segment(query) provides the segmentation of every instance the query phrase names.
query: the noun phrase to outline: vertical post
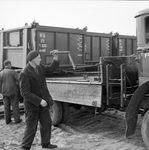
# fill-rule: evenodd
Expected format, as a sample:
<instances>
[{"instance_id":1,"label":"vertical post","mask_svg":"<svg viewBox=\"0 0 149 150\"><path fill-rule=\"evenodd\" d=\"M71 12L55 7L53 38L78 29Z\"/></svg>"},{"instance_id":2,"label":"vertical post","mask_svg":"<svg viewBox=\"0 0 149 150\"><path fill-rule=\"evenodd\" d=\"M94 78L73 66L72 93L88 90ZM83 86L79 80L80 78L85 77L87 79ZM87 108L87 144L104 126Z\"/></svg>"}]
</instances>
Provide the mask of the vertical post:
<instances>
[{"instance_id":1,"label":"vertical post","mask_svg":"<svg viewBox=\"0 0 149 150\"><path fill-rule=\"evenodd\" d=\"M124 91L124 73L123 68L124 64L121 64L120 68L121 80L121 96L120 103L120 107L123 107L124 105L124 101L123 97Z\"/></svg>"},{"instance_id":2,"label":"vertical post","mask_svg":"<svg viewBox=\"0 0 149 150\"><path fill-rule=\"evenodd\" d=\"M103 81L103 58L100 57L99 60L100 60L100 64L98 66L98 76L99 80L97 81L101 82L102 85Z\"/></svg>"},{"instance_id":3,"label":"vertical post","mask_svg":"<svg viewBox=\"0 0 149 150\"><path fill-rule=\"evenodd\" d=\"M32 45L31 49L34 50L35 50L36 45L35 47L36 44L35 39L36 34L35 36L36 29L34 28L32 28L31 31L31 41Z\"/></svg>"},{"instance_id":4,"label":"vertical post","mask_svg":"<svg viewBox=\"0 0 149 150\"><path fill-rule=\"evenodd\" d=\"M54 35L54 49L57 49L57 32L55 32Z\"/></svg>"},{"instance_id":5,"label":"vertical post","mask_svg":"<svg viewBox=\"0 0 149 150\"><path fill-rule=\"evenodd\" d=\"M93 56L94 51L93 50L93 36L91 36L91 41L90 42L91 46L90 57L90 61L94 61Z\"/></svg>"},{"instance_id":6,"label":"vertical post","mask_svg":"<svg viewBox=\"0 0 149 150\"><path fill-rule=\"evenodd\" d=\"M22 56L23 60L23 64L22 62L23 66L22 65L23 69L26 65L27 55L27 28L25 29L23 29L23 54L22 52L23 58Z\"/></svg>"},{"instance_id":7,"label":"vertical post","mask_svg":"<svg viewBox=\"0 0 149 150\"><path fill-rule=\"evenodd\" d=\"M83 37L82 44L82 64L85 64L85 39L86 41L85 37L86 37L84 33L82 36Z\"/></svg>"},{"instance_id":8,"label":"vertical post","mask_svg":"<svg viewBox=\"0 0 149 150\"><path fill-rule=\"evenodd\" d=\"M1 40L0 47L0 71L3 67L3 49L4 51L3 46L3 40L4 42L3 36L3 32L1 32L0 35L0 42Z\"/></svg>"},{"instance_id":9,"label":"vertical post","mask_svg":"<svg viewBox=\"0 0 149 150\"><path fill-rule=\"evenodd\" d=\"M132 48L131 55L135 53L134 44L134 39L132 39L132 43L130 44L132 44Z\"/></svg>"},{"instance_id":10,"label":"vertical post","mask_svg":"<svg viewBox=\"0 0 149 150\"><path fill-rule=\"evenodd\" d=\"M110 93L109 91L109 97L112 98L112 89L113 85L109 83L109 89ZM109 82L111 80L110 75L112 75L112 65L113 64L109 65Z\"/></svg>"},{"instance_id":11,"label":"vertical post","mask_svg":"<svg viewBox=\"0 0 149 150\"><path fill-rule=\"evenodd\" d=\"M125 39L125 56L127 56L129 49L128 48L128 44L127 46L128 42L127 44L127 39ZM130 53L130 55L131 55L131 54Z\"/></svg>"},{"instance_id":12,"label":"vertical post","mask_svg":"<svg viewBox=\"0 0 149 150\"><path fill-rule=\"evenodd\" d=\"M71 45L71 33L68 33L68 50L70 53Z\"/></svg>"},{"instance_id":13,"label":"vertical post","mask_svg":"<svg viewBox=\"0 0 149 150\"><path fill-rule=\"evenodd\" d=\"M99 37L99 57L102 57L102 53L101 48L102 50L101 43L101 37Z\"/></svg>"},{"instance_id":14,"label":"vertical post","mask_svg":"<svg viewBox=\"0 0 149 150\"><path fill-rule=\"evenodd\" d=\"M68 43L68 49L70 55L71 47L71 33L68 33L68 40L67 45ZM69 64L69 59L68 62Z\"/></svg>"},{"instance_id":15,"label":"vertical post","mask_svg":"<svg viewBox=\"0 0 149 150\"><path fill-rule=\"evenodd\" d=\"M126 91L127 93L126 88L126 74L125 65L123 65L123 67L124 73L123 71L124 75L124 100L126 100Z\"/></svg>"},{"instance_id":16,"label":"vertical post","mask_svg":"<svg viewBox=\"0 0 149 150\"><path fill-rule=\"evenodd\" d=\"M107 91L107 105L109 105L109 65L110 64L106 65L106 79L107 83L106 81L106 85L107 89L106 87Z\"/></svg>"}]
</instances>

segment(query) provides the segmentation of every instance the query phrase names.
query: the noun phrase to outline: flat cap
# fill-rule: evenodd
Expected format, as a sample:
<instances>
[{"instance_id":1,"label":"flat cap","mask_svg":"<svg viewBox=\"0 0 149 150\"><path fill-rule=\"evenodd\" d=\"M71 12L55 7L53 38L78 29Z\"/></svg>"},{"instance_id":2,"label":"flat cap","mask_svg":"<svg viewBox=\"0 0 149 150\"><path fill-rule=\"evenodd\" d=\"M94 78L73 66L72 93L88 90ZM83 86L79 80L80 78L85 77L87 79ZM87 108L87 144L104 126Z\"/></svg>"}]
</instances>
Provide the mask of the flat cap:
<instances>
[{"instance_id":1,"label":"flat cap","mask_svg":"<svg viewBox=\"0 0 149 150\"><path fill-rule=\"evenodd\" d=\"M4 62L4 66L8 66L6 65L10 64L12 63L8 60L5 60Z\"/></svg>"},{"instance_id":2,"label":"flat cap","mask_svg":"<svg viewBox=\"0 0 149 150\"><path fill-rule=\"evenodd\" d=\"M38 56L39 54L39 52L35 50L34 51L30 51L27 56L27 60L28 62L32 60Z\"/></svg>"}]
</instances>

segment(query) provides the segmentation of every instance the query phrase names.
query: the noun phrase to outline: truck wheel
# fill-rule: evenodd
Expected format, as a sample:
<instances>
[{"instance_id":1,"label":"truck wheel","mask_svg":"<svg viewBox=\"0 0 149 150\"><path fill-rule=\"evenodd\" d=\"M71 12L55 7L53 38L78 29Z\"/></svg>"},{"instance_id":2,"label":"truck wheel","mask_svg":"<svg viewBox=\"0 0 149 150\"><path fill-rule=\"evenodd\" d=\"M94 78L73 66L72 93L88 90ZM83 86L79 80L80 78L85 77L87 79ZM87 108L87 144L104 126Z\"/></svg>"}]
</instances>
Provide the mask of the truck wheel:
<instances>
[{"instance_id":1,"label":"truck wheel","mask_svg":"<svg viewBox=\"0 0 149 150\"><path fill-rule=\"evenodd\" d=\"M70 115L70 107L68 103L62 103L62 116L61 123L66 123Z\"/></svg>"},{"instance_id":2,"label":"truck wheel","mask_svg":"<svg viewBox=\"0 0 149 150\"><path fill-rule=\"evenodd\" d=\"M146 82L141 85L141 86L136 89L127 107L125 116L126 122L126 131L125 136L127 137L135 133L136 125L137 125L137 121L138 117L139 109L143 100L144 99L146 94L148 94L149 88L149 81Z\"/></svg>"},{"instance_id":3,"label":"truck wheel","mask_svg":"<svg viewBox=\"0 0 149 150\"><path fill-rule=\"evenodd\" d=\"M147 147L148 149L149 147L149 111L148 109L143 118L141 129L141 132L143 140Z\"/></svg>"},{"instance_id":4,"label":"truck wheel","mask_svg":"<svg viewBox=\"0 0 149 150\"><path fill-rule=\"evenodd\" d=\"M62 116L62 106L60 102L54 101L54 103L50 109L49 110L51 116L52 124L52 125L56 126L57 125L61 122Z\"/></svg>"}]
</instances>

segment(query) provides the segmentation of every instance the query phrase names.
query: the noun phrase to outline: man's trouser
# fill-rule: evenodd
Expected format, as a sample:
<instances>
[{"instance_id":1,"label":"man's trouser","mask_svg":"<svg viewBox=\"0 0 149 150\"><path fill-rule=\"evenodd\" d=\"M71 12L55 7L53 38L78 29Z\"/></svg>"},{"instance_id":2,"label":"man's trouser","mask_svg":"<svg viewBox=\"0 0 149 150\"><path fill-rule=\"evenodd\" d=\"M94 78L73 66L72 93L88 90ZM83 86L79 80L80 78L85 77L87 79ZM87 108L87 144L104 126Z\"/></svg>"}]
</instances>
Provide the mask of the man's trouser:
<instances>
[{"instance_id":1,"label":"man's trouser","mask_svg":"<svg viewBox=\"0 0 149 150\"><path fill-rule=\"evenodd\" d=\"M4 107L4 111L5 121L7 125L10 121L11 123L11 107L12 105L13 116L16 124L17 123L20 121L20 115L19 106L19 102L18 95L16 94L13 95L8 97L9 96L4 96L3 99Z\"/></svg>"},{"instance_id":2,"label":"man's trouser","mask_svg":"<svg viewBox=\"0 0 149 150\"><path fill-rule=\"evenodd\" d=\"M37 130L38 124L38 119L40 123L41 145L50 143L51 135L51 129L52 123L51 118L49 112L50 111L46 108L44 111L36 112L26 112L25 116L26 118L26 125L23 139L22 140L21 147L25 149L29 150L31 146L35 136Z\"/></svg>"}]
</instances>

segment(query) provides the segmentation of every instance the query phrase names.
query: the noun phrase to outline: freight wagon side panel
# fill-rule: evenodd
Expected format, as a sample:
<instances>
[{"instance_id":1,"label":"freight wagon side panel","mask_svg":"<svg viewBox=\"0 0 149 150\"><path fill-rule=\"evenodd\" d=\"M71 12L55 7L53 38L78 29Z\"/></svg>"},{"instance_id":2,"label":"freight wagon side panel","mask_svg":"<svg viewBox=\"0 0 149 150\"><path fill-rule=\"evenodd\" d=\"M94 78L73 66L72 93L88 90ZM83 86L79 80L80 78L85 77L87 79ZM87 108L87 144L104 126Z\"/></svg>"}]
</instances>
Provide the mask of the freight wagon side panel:
<instances>
[{"instance_id":1,"label":"freight wagon side panel","mask_svg":"<svg viewBox=\"0 0 149 150\"><path fill-rule=\"evenodd\" d=\"M36 47L39 52L40 52L43 64L47 64L51 63L52 59L52 55L51 57L50 52L51 51L54 49L56 49L60 51L70 51L71 56L75 64L82 64L84 61L84 54L83 56L84 50L84 35L85 31L83 30L74 29L66 28L51 27L47 26L42 26L36 25L37 34L36 41ZM59 59L61 67L62 66L70 66L71 64L67 55L65 54L59 54Z\"/></svg>"},{"instance_id":2,"label":"freight wagon side panel","mask_svg":"<svg viewBox=\"0 0 149 150\"><path fill-rule=\"evenodd\" d=\"M137 40L135 36L131 36L123 35L115 34L112 38L112 43L113 47L112 45L113 52L113 56L128 56L136 53L137 51Z\"/></svg>"},{"instance_id":3,"label":"freight wagon side panel","mask_svg":"<svg viewBox=\"0 0 149 150\"><path fill-rule=\"evenodd\" d=\"M96 61L98 60L99 62L99 57L104 56L108 56L112 55L112 48L111 44L112 40L112 34L98 33L90 32L86 32L85 39L85 59L86 63L88 61Z\"/></svg>"},{"instance_id":4,"label":"freight wagon side panel","mask_svg":"<svg viewBox=\"0 0 149 150\"><path fill-rule=\"evenodd\" d=\"M128 56L136 53L137 51L137 47L136 38L132 36L133 37L129 36L119 36L119 56Z\"/></svg>"},{"instance_id":5,"label":"freight wagon side panel","mask_svg":"<svg viewBox=\"0 0 149 150\"><path fill-rule=\"evenodd\" d=\"M52 56L50 55L50 51L54 50L52 49L57 49L60 51L70 51L70 53L75 64L82 64L83 62L83 53L82 55L83 49L83 35L79 34L60 33L49 32L38 31L38 40L37 48L41 54L42 62L43 64L47 64L51 63L52 59ZM70 65L69 59L67 55L65 54L59 54L59 60L61 65Z\"/></svg>"}]
</instances>

